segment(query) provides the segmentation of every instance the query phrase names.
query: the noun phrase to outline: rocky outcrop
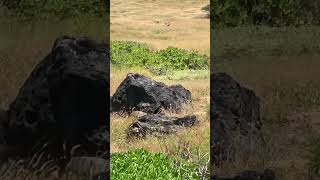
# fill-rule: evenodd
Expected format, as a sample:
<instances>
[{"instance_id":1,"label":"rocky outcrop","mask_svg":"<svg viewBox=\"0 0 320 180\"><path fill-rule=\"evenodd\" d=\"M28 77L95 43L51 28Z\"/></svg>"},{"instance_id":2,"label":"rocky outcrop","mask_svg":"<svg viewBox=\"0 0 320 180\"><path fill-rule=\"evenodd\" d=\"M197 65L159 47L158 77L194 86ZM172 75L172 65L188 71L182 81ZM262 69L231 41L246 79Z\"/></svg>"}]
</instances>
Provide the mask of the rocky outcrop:
<instances>
[{"instance_id":1,"label":"rocky outcrop","mask_svg":"<svg viewBox=\"0 0 320 180\"><path fill-rule=\"evenodd\" d=\"M175 133L181 130L194 125L197 121L196 116L188 116L179 118L177 117L169 117L161 113L163 109L170 111L179 112L186 106L191 104L191 92L180 85L176 85L168 86L161 82L158 82L139 74L129 73L119 86L111 98L111 110L114 112L127 112L139 119L130 125L127 130L127 134L128 138L137 137L143 138L149 136L162 136L162 135Z\"/></svg>"},{"instance_id":2,"label":"rocky outcrop","mask_svg":"<svg viewBox=\"0 0 320 180\"><path fill-rule=\"evenodd\" d=\"M213 176L212 175L211 180L276 180L275 174L272 170L268 169L267 169L262 172L256 171L244 171L233 177L223 177Z\"/></svg>"},{"instance_id":3,"label":"rocky outcrop","mask_svg":"<svg viewBox=\"0 0 320 180\"><path fill-rule=\"evenodd\" d=\"M56 40L51 51L34 69L21 88L18 95L12 104L10 105L4 125L4 139L9 146L18 146L18 148L23 148L24 156L37 151L45 144L47 144L46 150L52 155L56 156L60 156L65 153L63 149L63 143L67 147L66 151L69 152L73 146L80 144L82 154L95 155L97 151L107 151L105 144L108 138L107 127L109 124L107 120L109 116L109 95L108 66L109 50L107 45L85 38L62 37Z\"/></svg>"},{"instance_id":4,"label":"rocky outcrop","mask_svg":"<svg viewBox=\"0 0 320 180\"><path fill-rule=\"evenodd\" d=\"M179 118L177 117L169 117L162 115L152 114L148 114L142 116L138 118L138 120L129 126L127 134L129 138L132 137L136 137L143 138L147 136L163 136L161 135L176 133L188 127L192 127L194 125L198 122L196 116L187 116Z\"/></svg>"},{"instance_id":5,"label":"rocky outcrop","mask_svg":"<svg viewBox=\"0 0 320 180\"><path fill-rule=\"evenodd\" d=\"M232 158L236 148L241 148L242 152L246 150L249 152L253 150L255 145L263 143L263 138L260 130L261 126L260 115L260 106L259 99L252 90L250 90L242 86L230 76L225 73L217 73L211 75L211 148L214 156L213 161L218 162L222 160L226 160L228 158Z\"/></svg>"},{"instance_id":6,"label":"rocky outcrop","mask_svg":"<svg viewBox=\"0 0 320 180\"><path fill-rule=\"evenodd\" d=\"M183 106L190 104L191 100L191 95L190 91L179 85L168 86L163 83L155 81L142 75L138 74L128 74L124 81L120 85L112 97L111 102L112 112L127 111L133 111L131 110L141 111L152 114L159 113L163 109L174 111L178 112L182 110Z\"/></svg>"}]
</instances>

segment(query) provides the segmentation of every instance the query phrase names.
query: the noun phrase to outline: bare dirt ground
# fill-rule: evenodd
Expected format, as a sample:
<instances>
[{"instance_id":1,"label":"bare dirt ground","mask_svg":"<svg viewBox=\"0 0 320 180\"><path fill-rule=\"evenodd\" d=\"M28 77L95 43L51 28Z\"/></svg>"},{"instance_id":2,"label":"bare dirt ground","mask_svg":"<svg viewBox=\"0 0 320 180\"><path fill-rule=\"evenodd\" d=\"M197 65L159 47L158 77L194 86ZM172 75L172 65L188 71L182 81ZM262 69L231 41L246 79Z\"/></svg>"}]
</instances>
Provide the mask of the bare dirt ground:
<instances>
[{"instance_id":1,"label":"bare dirt ground","mask_svg":"<svg viewBox=\"0 0 320 180\"><path fill-rule=\"evenodd\" d=\"M111 16L110 14L111 22L111 40L122 40L148 43L157 49L167 48L165 47L172 46L187 49L194 49L204 54L209 55L210 49L210 22L209 18L203 18L207 14L200 9L209 3L207 0L201 0L197 1L193 0L188 0L184 1L180 0L175 0L171 1L167 0L134 0L130 1L120 0L111 1Z\"/></svg>"}]
</instances>

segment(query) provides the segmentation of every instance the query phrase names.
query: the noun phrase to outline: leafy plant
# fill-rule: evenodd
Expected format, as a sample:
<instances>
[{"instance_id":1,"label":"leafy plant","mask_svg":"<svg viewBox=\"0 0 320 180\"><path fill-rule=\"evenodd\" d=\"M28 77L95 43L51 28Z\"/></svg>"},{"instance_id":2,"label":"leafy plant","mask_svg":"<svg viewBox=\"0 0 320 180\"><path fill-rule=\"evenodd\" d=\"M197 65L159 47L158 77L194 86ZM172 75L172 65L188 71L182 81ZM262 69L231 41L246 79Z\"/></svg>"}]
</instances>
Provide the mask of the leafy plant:
<instances>
[{"instance_id":1,"label":"leafy plant","mask_svg":"<svg viewBox=\"0 0 320 180\"><path fill-rule=\"evenodd\" d=\"M135 42L131 42L113 41L111 44L111 63L118 66L131 67L139 66L144 67L148 69L157 74L165 74L174 70L184 70L191 69L196 70L207 69L209 65L208 64L208 57L201 55L195 51L189 51L182 49L171 47L158 51L154 51L145 44Z\"/></svg>"},{"instance_id":2,"label":"leafy plant","mask_svg":"<svg viewBox=\"0 0 320 180\"><path fill-rule=\"evenodd\" d=\"M199 179L196 175L197 170L195 166L183 161L177 161L172 157L167 156L161 153L151 153L146 151L142 149L138 149L124 153L115 153L111 154L110 171L110 179L128 180L143 179L158 179L164 180L168 179L173 180L179 180L184 179L188 180Z\"/></svg>"}]
</instances>

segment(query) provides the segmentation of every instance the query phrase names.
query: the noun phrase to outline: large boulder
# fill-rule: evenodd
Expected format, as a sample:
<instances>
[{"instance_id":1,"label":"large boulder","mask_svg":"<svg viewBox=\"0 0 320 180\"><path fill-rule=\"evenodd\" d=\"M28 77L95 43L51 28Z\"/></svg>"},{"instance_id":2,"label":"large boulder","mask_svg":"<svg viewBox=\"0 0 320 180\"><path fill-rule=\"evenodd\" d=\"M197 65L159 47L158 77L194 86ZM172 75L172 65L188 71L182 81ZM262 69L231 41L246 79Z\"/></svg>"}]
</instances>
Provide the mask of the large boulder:
<instances>
[{"instance_id":1,"label":"large boulder","mask_svg":"<svg viewBox=\"0 0 320 180\"><path fill-rule=\"evenodd\" d=\"M138 74L128 74L127 76L120 85L114 94L111 98L111 106L113 112L126 111L130 111L135 110L153 114L154 113L160 113L161 109L165 109L178 112L182 110L184 105L190 104L191 100L191 95L190 91L179 85L168 86L163 83L155 81L142 75Z\"/></svg>"},{"instance_id":2,"label":"large boulder","mask_svg":"<svg viewBox=\"0 0 320 180\"><path fill-rule=\"evenodd\" d=\"M105 131L109 128L108 117L109 119L109 82L108 78L109 62L109 49L107 44L101 43L85 38L60 37L56 40L51 51L34 69L21 88L14 102L11 104L7 113L7 119L4 125L4 130L5 140L8 145L17 146L22 149L23 154L32 153L39 150L45 144L47 144L46 149L53 155L59 156L65 153L62 145L66 145L66 151L69 152L73 146L80 144L83 153L94 155L102 146L106 150L107 146L98 145L107 141L108 135ZM101 143L97 142L97 131L101 131L98 139L104 139ZM105 126L104 130L99 129ZM94 142L90 140L94 138Z\"/></svg>"},{"instance_id":3,"label":"large boulder","mask_svg":"<svg viewBox=\"0 0 320 180\"><path fill-rule=\"evenodd\" d=\"M229 75L225 73L217 73L211 75L211 128L211 148L214 156L213 161L218 162L227 158L231 158L235 152L236 148L239 148L243 151L247 150L249 152L253 151L256 148L253 146L263 143L263 138L260 131L261 127L260 114L260 106L259 99L252 90L243 87Z\"/></svg>"},{"instance_id":4,"label":"large boulder","mask_svg":"<svg viewBox=\"0 0 320 180\"><path fill-rule=\"evenodd\" d=\"M155 114L147 114L138 118L138 120L130 125L128 129L127 134L129 138L133 137L144 138L147 136L160 136L168 134L176 133L188 127L192 127L194 125L198 122L196 116L192 115L193 116L177 117L168 117L163 115Z\"/></svg>"}]
</instances>

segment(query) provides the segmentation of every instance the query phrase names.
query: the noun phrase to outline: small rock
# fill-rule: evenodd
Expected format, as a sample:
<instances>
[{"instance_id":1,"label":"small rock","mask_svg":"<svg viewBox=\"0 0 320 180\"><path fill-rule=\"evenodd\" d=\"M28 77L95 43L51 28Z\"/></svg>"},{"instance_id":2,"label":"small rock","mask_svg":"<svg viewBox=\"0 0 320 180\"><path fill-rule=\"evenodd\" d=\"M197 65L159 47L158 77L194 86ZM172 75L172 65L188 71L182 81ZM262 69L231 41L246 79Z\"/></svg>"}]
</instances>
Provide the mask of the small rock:
<instances>
[{"instance_id":1,"label":"small rock","mask_svg":"<svg viewBox=\"0 0 320 180\"><path fill-rule=\"evenodd\" d=\"M196 117L197 116L187 116L179 118L177 117L168 117L163 115L153 114L148 114L143 116L142 116L135 122L129 126L127 134L129 138L132 137L137 137L144 138L149 135L156 136L163 136L161 135L176 133L186 128L187 127L191 127L197 123L198 121Z\"/></svg>"}]
</instances>

